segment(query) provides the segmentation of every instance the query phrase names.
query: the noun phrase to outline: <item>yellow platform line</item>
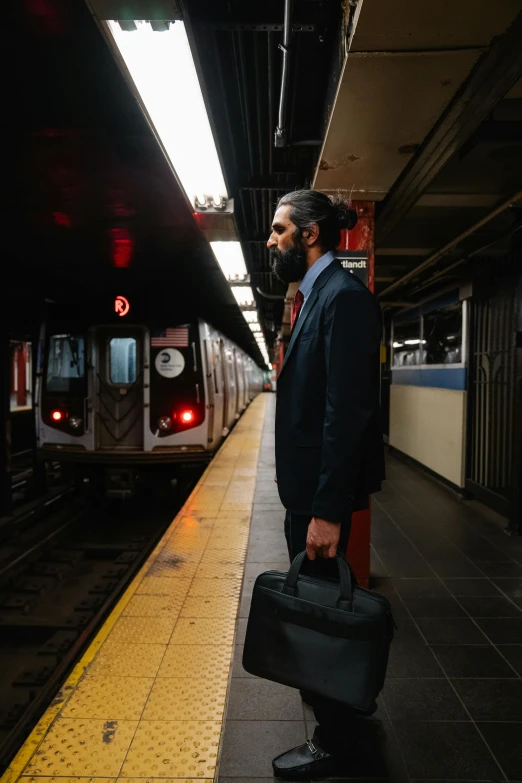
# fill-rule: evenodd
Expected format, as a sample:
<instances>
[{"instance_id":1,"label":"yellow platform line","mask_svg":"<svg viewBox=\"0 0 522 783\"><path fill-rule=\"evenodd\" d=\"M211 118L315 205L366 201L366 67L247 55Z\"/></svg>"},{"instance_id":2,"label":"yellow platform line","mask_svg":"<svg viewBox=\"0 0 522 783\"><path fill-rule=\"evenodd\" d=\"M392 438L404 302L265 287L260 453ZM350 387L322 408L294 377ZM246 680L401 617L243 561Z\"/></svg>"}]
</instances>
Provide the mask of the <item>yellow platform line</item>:
<instances>
[{"instance_id":1,"label":"yellow platform line","mask_svg":"<svg viewBox=\"0 0 522 783\"><path fill-rule=\"evenodd\" d=\"M254 495L258 458L268 395L261 394L251 404L203 474L173 522L125 592L2 777L2 783L28 782L47 783L58 777L70 781L96 778L100 781L120 779L128 783L142 778L180 781L214 780L220 751L240 595Z\"/></svg>"}]
</instances>

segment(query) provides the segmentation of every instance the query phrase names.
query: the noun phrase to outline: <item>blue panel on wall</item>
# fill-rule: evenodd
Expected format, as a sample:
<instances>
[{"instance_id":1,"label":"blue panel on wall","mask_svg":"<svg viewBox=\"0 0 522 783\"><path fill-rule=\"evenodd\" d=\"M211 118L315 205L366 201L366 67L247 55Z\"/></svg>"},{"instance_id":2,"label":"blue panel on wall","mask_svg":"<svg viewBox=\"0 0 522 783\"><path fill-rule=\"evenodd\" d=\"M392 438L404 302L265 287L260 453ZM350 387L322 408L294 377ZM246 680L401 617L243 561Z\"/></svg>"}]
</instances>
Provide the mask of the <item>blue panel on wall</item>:
<instances>
[{"instance_id":1,"label":"blue panel on wall","mask_svg":"<svg viewBox=\"0 0 522 783\"><path fill-rule=\"evenodd\" d=\"M467 368L417 368L413 367L408 369L392 370L392 384L397 385L407 385L442 388L456 390L467 390Z\"/></svg>"}]
</instances>

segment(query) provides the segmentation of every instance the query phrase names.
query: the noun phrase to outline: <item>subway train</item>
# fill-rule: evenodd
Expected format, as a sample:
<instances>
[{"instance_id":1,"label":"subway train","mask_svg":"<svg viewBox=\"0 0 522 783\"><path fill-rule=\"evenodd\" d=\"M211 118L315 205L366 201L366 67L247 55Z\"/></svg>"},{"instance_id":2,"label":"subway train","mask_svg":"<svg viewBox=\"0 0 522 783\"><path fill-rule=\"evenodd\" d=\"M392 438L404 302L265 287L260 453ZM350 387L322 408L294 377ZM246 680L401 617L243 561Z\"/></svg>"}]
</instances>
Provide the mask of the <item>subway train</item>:
<instances>
[{"instance_id":1,"label":"subway train","mask_svg":"<svg viewBox=\"0 0 522 783\"><path fill-rule=\"evenodd\" d=\"M174 475L176 466L208 462L248 405L264 387L264 373L252 359L234 343L206 322L198 320L191 323L158 329L140 324L95 325L80 329L57 323L47 325L41 336L37 360L37 451L40 461L59 461L68 475L90 480L98 489L103 482L106 494L124 496L132 493L143 476Z\"/></svg>"}]
</instances>

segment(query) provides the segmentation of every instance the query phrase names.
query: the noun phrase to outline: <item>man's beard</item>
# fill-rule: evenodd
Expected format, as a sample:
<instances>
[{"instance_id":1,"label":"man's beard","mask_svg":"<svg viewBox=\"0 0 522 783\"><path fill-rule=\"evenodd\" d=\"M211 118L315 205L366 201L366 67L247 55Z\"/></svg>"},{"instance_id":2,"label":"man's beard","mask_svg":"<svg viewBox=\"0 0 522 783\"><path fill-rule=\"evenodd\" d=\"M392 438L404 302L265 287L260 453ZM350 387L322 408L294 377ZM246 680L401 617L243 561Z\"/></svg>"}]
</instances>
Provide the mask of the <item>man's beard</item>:
<instances>
[{"instance_id":1,"label":"man's beard","mask_svg":"<svg viewBox=\"0 0 522 783\"><path fill-rule=\"evenodd\" d=\"M272 271L280 281L286 284L302 280L306 273L308 268L305 249L294 239L293 246L284 251L280 251L276 248L271 248L270 253L272 264Z\"/></svg>"}]
</instances>

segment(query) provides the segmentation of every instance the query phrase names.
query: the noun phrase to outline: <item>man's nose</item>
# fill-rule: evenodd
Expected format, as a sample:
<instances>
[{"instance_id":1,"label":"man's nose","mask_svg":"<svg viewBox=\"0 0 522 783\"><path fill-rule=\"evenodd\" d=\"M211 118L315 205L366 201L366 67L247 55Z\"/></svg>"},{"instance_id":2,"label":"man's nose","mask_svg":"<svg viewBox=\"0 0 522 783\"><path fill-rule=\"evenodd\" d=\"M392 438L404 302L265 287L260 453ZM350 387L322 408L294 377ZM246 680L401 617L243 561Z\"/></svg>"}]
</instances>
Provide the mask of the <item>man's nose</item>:
<instances>
[{"instance_id":1,"label":"man's nose","mask_svg":"<svg viewBox=\"0 0 522 783\"><path fill-rule=\"evenodd\" d=\"M277 245L277 243L273 235L274 234L271 234L267 242L267 248L269 249Z\"/></svg>"}]
</instances>

